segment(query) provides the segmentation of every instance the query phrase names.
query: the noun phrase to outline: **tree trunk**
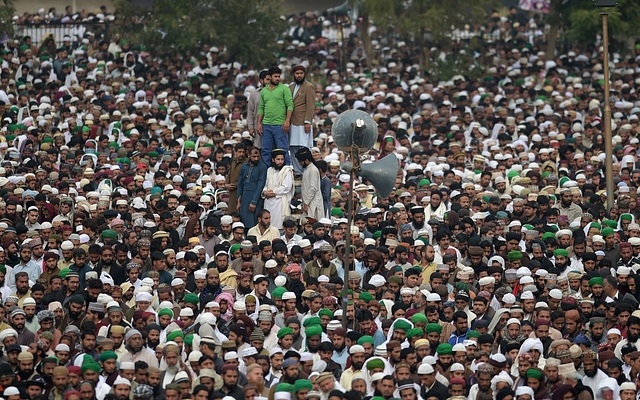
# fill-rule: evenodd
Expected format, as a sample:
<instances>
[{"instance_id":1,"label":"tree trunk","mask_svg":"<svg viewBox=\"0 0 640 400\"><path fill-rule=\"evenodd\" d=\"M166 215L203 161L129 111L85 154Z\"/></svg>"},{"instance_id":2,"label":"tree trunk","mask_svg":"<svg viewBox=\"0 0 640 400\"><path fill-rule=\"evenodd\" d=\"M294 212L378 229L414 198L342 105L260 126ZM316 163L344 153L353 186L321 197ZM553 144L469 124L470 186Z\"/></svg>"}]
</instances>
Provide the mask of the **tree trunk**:
<instances>
[{"instance_id":1,"label":"tree trunk","mask_svg":"<svg viewBox=\"0 0 640 400\"><path fill-rule=\"evenodd\" d=\"M555 57L555 52L557 44L558 34L558 27L560 20L558 13L559 13L558 0L551 0L550 3L549 18L550 28L548 36L547 45L547 49L545 59L547 61L553 60Z\"/></svg>"}]
</instances>

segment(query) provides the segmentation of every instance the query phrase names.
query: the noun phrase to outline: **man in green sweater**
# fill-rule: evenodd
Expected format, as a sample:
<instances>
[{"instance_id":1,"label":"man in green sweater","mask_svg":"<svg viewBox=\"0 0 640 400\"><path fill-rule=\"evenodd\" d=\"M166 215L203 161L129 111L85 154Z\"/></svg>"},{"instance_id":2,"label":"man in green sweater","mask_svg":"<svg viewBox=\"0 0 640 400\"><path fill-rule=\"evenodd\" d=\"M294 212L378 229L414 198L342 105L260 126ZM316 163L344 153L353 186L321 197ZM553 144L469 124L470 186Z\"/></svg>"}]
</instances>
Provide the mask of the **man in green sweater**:
<instances>
[{"instance_id":1,"label":"man in green sweater","mask_svg":"<svg viewBox=\"0 0 640 400\"><path fill-rule=\"evenodd\" d=\"M268 74L270 77L269 85L260 91L260 101L258 113L257 133L262 135L262 157L265 163L269 166L271 161L271 153L274 148L278 148L285 151L285 165L291 165L289 154L288 134L293 110L293 100L291 91L288 86L280 83L281 70L277 67L270 67Z\"/></svg>"}]
</instances>

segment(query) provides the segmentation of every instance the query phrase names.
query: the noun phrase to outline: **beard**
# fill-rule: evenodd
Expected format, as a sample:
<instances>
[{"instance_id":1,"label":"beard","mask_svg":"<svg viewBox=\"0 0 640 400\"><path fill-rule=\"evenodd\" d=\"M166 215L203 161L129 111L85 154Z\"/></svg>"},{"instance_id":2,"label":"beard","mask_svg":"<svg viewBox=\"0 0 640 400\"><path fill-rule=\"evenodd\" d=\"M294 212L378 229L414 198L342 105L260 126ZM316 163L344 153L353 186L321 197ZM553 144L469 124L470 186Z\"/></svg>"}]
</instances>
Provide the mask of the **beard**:
<instances>
[{"instance_id":1,"label":"beard","mask_svg":"<svg viewBox=\"0 0 640 400\"><path fill-rule=\"evenodd\" d=\"M571 206L572 202L573 204L572 200L567 201L563 200L561 200L561 202L562 206L566 208Z\"/></svg>"},{"instance_id":2,"label":"beard","mask_svg":"<svg viewBox=\"0 0 640 400\"><path fill-rule=\"evenodd\" d=\"M308 344L309 353L310 352L314 354L318 352L319 346L320 345L314 345Z\"/></svg>"},{"instance_id":3,"label":"beard","mask_svg":"<svg viewBox=\"0 0 640 400\"><path fill-rule=\"evenodd\" d=\"M592 332L592 337L593 341L597 343L602 339L603 335L604 334L596 335Z\"/></svg>"},{"instance_id":4,"label":"beard","mask_svg":"<svg viewBox=\"0 0 640 400\"><path fill-rule=\"evenodd\" d=\"M362 369L362 368L364 365L364 363L352 363L352 365L353 369L357 371Z\"/></svg>"},{"instance_id":5,"label":"beard","mask_svg":"<svg viewBox=\"0 0 640 400\"><path fill-rule=\"evenodd\" d=\"M305 78L300 79L294 78L295 83L298 85L302 84L304 82Z\"/></svg>"},{"instance_id":6,"label":"beard","mask_svg":"<svg viewBox=\"0 0 640 400\"><path fill-rule=\"evenodd\" d=\"M261 381L255 382L249 381L249 383L251 383L257 386L259 394L260 393L262 393L265 387L264 382L264 380L259 380Z\"/></svg>"},{"instance_id":7,"label":"beard","mask_svg":"<svg viewBox=\"0 0 640 400\"><path fill-rule=\"evenodd\" d=\"M143 347L142 345L137 346L135 347L128 345L126 347L127 349L133 351L131 352L137 353L141 351Z\"/></svg>"},{"instance_id":8,"label":"beard","mask_svg":"<svg viewBox=\"0 0 640 400\"><path fill-rule=\"evenodd\" d=\"M586 376L591 377L592 377L596 376L597 372L597 367L593 370L586 370L585 368L585 372Z\"/></svg>"},{"instance_id":9,"label":"beard","mask_svg":"<svg viewBox=\"0 0 640 400\"><path fill-rule=\"evenodd\" d=\"M343 343L342 346L338 347L336 347L336 351L341 352L345 349L346 345L346 343Z\"/></svg>"},{"instance_id":10,"label":"beard","mask_svg":"<svg viewBox=\"0 0 640 400\"><path fill-rule=\"evenodd\" d=\"M271 166L276 170L279 171L284 167L284 164L280 165L276 163L273 163L273 161Z\"/></svg>"},{"instance_id":11,"label":"beard","mask_svg":"<svg viewBox=\"0 0 640 400\"><path fill-rule=\"evenodd\" d=\"M637 342L640 336L640 335L633 335L629 332L628 331L628 335L627 339L628 343L635 344L633 343Z\"/></svg>"},{"instance_id":12,"label":"beard","mask_svg":"<svg viewBox=\"0 0 640 400\"><path fill-rule=\"evenodd\" d=\"M167 373L174 375L176 375L179 371L180 373L180 369L178 365L170 365L172 366L167 365L166 369Z\"/></svg>"},{"instance_id":13,"label":"beard","mask_svg":"<svg viewBox=\"0 0 640 400\"><path fill-rule=\"evenodd\" d=\"M412 224L414 228L418 229L422 229L424 226L425 222L424 220L419 223L414 221Z\"/></svg>"},{"instance_id":14,"label":"beard","mask_svg":"<svg viewBox=\"0 0 640 400\"><path fill-rule=\"evenodd\" d=\"M327 268L330 267L331 261L329 260L322 259L321 262L323 268Z\"/></svg>"},{"instance_id":15,"label":"beard","mask_svg":"<svg viewBox=\"0 0 640 400\"><path fill-rule=\"evenodd\" d=\"M242 295L246 295L250 293L251 291L251 287L249 286L245 287L238 285L238 293L239 291Z\"/></svg>"},{"instance_id":16,"label":"beard","mask_svg":"<svg viewBox=\"0 0 640 400\"><path fill-rule=\"evenodd\" d=\"M518 212L514 211L513 213L514 217L516 217L520 218L524 213L524 211L520 211Z\"/></svg>"},{"instance_id":17,"label":"beard","mask_svg":"<svg viewBox=\"0 0 640 400\"><path fill-rule=\"evenodd\" d=\"M445 364L438 360L437 363L442 367L443 371L447 371L451 366L453 363L453 361Z\"/></svg>"},{"instance_id":18,"label":"beard","mask_svg":"<svg viewBox=\"0 0 640 400\"><path fill-rule=\"evenodd\" d=\"M27 293L28 292L28 288L17 287L16 290L17 293L21 295L23 295Z\"/></svg>"},{"instance_id":19,"label":"beard","mask_svg":"<svg viewBox=\"0 0 640 400\"><path fill-rule=\"evenodd\" d=\"M77 312L69 311L69 315L73 320L78 319L81 314L81 312Z\"/></svg>"}]
</instances>

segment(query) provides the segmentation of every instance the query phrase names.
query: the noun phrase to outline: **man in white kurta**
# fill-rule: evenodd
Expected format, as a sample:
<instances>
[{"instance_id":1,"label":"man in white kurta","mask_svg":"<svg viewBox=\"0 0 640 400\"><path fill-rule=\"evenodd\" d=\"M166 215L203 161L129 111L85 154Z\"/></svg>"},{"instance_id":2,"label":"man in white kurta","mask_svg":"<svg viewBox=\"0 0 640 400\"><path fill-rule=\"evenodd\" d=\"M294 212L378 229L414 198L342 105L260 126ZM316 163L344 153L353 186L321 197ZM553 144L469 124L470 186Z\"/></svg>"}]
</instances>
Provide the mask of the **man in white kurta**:
<instances>
[{"instance_id":1,"label":"man in white kurta","mask_svg":"<svg viewBox=\"0 0 640 400\"><path fill-rule=\"evenodd\" d=\"M266 182L262 194L264 201L264 208L270 212L271 216L271 226L279 230L283 229L283 222L284 218L290 215L290 205L293 194L293 167L285 165L284 149L276 149L272 151L272 157L271 166L268 168Z\"/></svg>"},{"instance_id":2,"label":"man in white kurta","mask_svg":"<svg viewBox=\"0 0 640 400\"><path fill-rule=\"evenodd\" d=\"M296 158L304 168L302 179L302 185L301 189L303 206L303 212L309 217L319 220L324 217L324 213L323 200L321 190L321 181L320 172L313 162L313 158L311 152L308 148L303 148L296 153Z\"/></svg>"}]
</instances>

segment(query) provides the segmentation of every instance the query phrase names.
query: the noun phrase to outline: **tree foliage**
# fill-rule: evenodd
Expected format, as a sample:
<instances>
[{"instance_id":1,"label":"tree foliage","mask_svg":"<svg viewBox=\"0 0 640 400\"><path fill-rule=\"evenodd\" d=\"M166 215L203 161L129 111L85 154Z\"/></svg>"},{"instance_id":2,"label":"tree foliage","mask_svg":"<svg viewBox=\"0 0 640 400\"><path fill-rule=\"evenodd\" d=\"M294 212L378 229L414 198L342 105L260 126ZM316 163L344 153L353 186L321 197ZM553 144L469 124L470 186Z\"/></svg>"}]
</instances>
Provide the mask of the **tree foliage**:
<instances>
[{"instance_id":1,"label":"tree foliage","mask_svg":"<svg viewBox=\"0 0 640 400\"><path fill-rule=\"evenodd\" d=\"M12 38L15 32L15 28L11 18L15 15L15 8L12 0L0 0L0 39L5 38Z\"/></svg>"},{"instance_id":2,"label":"tree foliage","mask_svg":"<svg viewBox=\"0 0 640 400\"><path fill-rule=\"evenodd\" d=\"M120 14L119 29L122 36L144 45L154 54L170 56L190 57L199 54L202 44L217 46L228 60L250 64L255 63L266 64L276 59L277 37L283 30L283 22L279 19L282 0L155 0L151 9L137 7L128 0L116 0L116 9Z\"/></svg>"},{"instance_id":3,"label":"tree foliage","mask_svg":"<svg viewBox=\"0 0 640 400\"><path fill-rule=\"evenodd\" d=\"M483 23L486 19L487 11L496 1L489 0L364 0L364 6L378 26L389 26L396 30L401 36L416 41L431 40L435 42L449 36L455 28L460 28L467 24Z\"/></svg>"},{"instance_id":4,"label":"tree foliage","mask_svg":"<svg viewBox=\"0 0 640 400\"><path fill-rule=\"evenodd\" d=\"M565 22L569 40L578 43L594 43L595 35L602 32L602 11L610 11L608 19L610 43L613 51L620 51L629 50L625 42L630 38L636 37L640 29L640 3L636 0L618 0L617 8L607 9L600 9L595 7L592 0L575 0L571 1L551 0L559 2L558 10L560 14L558 19Z\"/></svg>"}]
</instances>

